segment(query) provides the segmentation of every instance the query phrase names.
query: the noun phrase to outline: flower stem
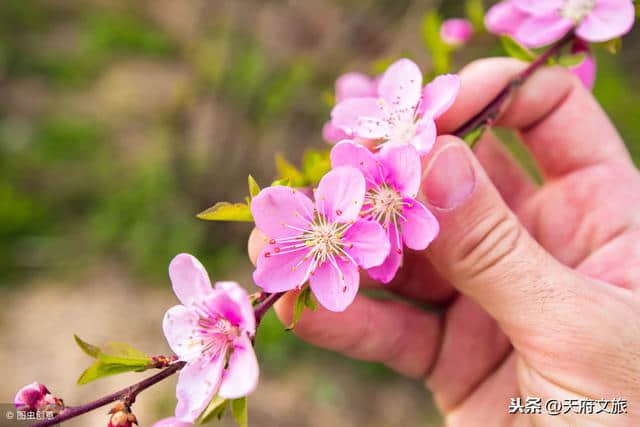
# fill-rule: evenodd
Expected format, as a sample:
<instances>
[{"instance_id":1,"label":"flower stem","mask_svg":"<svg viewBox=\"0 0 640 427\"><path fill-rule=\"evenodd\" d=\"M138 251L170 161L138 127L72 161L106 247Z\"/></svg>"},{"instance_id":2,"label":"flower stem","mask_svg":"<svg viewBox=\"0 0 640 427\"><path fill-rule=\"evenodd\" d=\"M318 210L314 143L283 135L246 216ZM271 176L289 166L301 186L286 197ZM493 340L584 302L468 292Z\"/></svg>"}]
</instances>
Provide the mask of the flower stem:
<instances>
[{"instance_id":1,"label":"flower stem","mask_svg":"<svg viewBox=\"0 0 640 427\"><path fill-rule=\"evenodd\" d=\"M83 405L65 408L61 413L52 418L33 424L32 427L41 427L52 426L84 414L113 402L121 400L128 407L134 403L138 394L144 390L169 377L184 367L185 362L180 361L172 364L160 372L137 383L116 392Z\"/></svg>"},{"instance_id":2,"label":"flower stem","mask_svg":"<svg viewBox=\"0 0 640 427\"><path fill-rule=\"evenodd\" d=\"M492 100L489 104L455 131L454 135L463 138L470 133L486 125L490 125L496 120L500 113L504 104L514 90L525 82L536 70L542 66L554 55L575 38L573 32L571 32L544 52L538 57L524 70L515 76Z\"/></svg>"},{"instance_id":3,"label":"flower stem","mask_svg":"<svg viewBox=\"0 0 640 427\"><path fill-rule=\"evenodd\" d=\"M281 297L286 293L284 292L279 292L277 293L268 294L268 295L260 304L256 306L254 310L256 323L256 326L260 324L260 322L265 314L275 303Z\"/></svg>"}]
</instances>

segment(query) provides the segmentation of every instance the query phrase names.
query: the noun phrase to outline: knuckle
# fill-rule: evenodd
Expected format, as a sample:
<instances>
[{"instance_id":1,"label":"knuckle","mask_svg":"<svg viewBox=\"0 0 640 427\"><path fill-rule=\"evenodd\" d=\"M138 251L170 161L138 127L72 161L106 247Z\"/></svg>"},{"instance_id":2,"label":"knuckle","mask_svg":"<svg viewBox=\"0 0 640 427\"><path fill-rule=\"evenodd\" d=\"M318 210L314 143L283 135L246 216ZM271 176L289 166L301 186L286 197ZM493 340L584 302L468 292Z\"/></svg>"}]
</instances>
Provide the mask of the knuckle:
<instances>
[{"instance_id":1,"label":"knuckle","mask_svg":"<svg viewBox=\"0 0 640 427\"><path fill-rule=\"evenodd\" d=\"M515 217L510 212L497 212L493 210L481 216L479 220L469 229L454 252L453 260L457 266L457 270L469 278L484 275L503 265L507 259L521 243L523 235L523 230Z\"/></svg>"}]
</instances>

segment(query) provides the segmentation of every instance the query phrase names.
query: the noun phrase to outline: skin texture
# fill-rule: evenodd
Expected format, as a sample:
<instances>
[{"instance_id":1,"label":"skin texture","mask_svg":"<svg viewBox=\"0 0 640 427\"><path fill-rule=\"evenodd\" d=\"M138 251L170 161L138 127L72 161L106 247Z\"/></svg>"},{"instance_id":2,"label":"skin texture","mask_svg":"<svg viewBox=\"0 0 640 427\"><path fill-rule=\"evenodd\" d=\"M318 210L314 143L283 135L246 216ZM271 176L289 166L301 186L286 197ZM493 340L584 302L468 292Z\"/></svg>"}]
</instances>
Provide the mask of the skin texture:
<instances>
[{"instance_id":1,"label":"skin texture","mask_svg":"<svg viewBox=\"0 0 640 427\"><path fill-rule=\"evenodd\" d=\"M640 425L640 176L613 125L577 77L560 67L550 67L537 71L513 96L497 124L516 129L544 174L545 185L537 186L489 132L479 142L474 155L459 138L440 135L432 151L424 159L424 189L430 197L422 199L440 222L441 233L426 251L408 253L398 277L384 289L416 301L443 307L443 314L428 313L399 301L374 300L360 294L345 312L305 311L294 332L307 341L357 358L382 362L402 374L424 379L450 426L525 425ZM476 61L461 71L461 92L452 108L438 120L439 133L446 135L484 107L514 75L527 66L515 60L496 58ZM518 396L548 399L610 399L618 397L628 400L628 415L509 415L509 398ZM442 209L431 204L440 184L429 177L435 160L446 152L451 167L469 171L476 182L449 202L456 206ZM295 295L289 293L275 306L285 325L290 321ZM249 240L249 252L253 261L265 241L256 230ZM362 286L378 286L363 278Z\"/></svg>"}]
</instances>

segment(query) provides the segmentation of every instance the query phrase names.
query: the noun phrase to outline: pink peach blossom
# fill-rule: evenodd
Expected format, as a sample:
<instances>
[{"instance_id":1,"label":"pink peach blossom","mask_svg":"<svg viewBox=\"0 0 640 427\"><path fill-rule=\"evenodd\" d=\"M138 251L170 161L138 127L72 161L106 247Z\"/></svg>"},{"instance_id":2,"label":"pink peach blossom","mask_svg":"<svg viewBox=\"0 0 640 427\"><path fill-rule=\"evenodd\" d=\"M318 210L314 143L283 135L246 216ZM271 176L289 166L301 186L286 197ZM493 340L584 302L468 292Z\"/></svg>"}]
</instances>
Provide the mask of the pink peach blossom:
<instances>
[{"instance_id":1,"label":"pink peach blossom","mask_svg":"<svg viewBox=\"0 0 640 427\"><path fill-rule=\"evenodd\" d=\"M560 39L570 31L574 29L577 36L582 39L589 42L601 42L613 39L627 33L633 25L635 17L635 10L632 0L505 0L493 6L488 12L485 18L485 24L489 31L500 34L509 34L523 44L529 47L539 47L550 44Z\"/></svg>"},{"instance_id":2,"label":"pink peach blossom","mask_svg":"<svg viewBox=\"0 0 640 427\"><path fill-rule=\"evenodd\" d=\"M453 19L448 19L443 22L440 29L440 36L444 42L452 46L459 46L464 44L469 41L473 34L473 26L469 20L460 18L451 18Z\"/></svg>"},{"instance_id":3,"label":"pink peach blossom","mask_svg":"<svg viewBox=\"0 0 640 427\"><path fill-rule=\"evenodd\" d=\"M259 369L251 341L256 329L254 313L246 291L235 282L218 282L212 288L207 272L197 259L187 254L180 254L173 259L169 267L169 273L175 294L182 303L171 308L166 312L163 322L164 334L170 346L180 360L187 362L180 372L176 392L178 403L175 412L176 418L183 422L194 422L215 395L232 399L245 396L255 389L258 379Z\"/></svg>"},{"instance_id":4,"label":"pink peach blossom","mask_svg":"<svg viewBox=\"0 0 640 427\"><path fill-rule=\"evenodd\" d=\"M377 141L379 146L390 144L411 144L422 154L427 153L434 144L436 136L436 128L434 120L442 114L454 101L459 89L459 79L454 75L440 76L422 89L422 75L417 65L408 59L400 59L391 65L382 76L378 85L378 96L359 97L346 99L336 105L331 112L332 125L341 130L351 138L360 138Z\"/></svg>"},{"instance_id":5,"label":"pink peach blossom","mask_svg":"<svg viewBox=\"0 0 640 427\"><path fill-rule=\"evenodd\" d=\"M275 186L264 189L251 201L251 209L256 225L268 238L268 243L258 257L256 270L253 275L255 283L267 292L279 292L299 288L308 280L315 296L324 307L332 311L343 311L352 303L359 286L359 268L369 268L382 264L389 252L389 243L381 226L374 222L358 219L365 195L365 180L361 172L354 168L345 167L333 169L323 177L314 193L315 203L299 191L285 186Z\"/></svg>"},{"instance_id":6,"label":"pink peach blossom","mask_svg":"<svg viewBox=\"0 0 640 427\"><path fill-rule=\"evenodd\" d=\"M350 98L377 96L377 90L379 78L371 78L365 74L354 72L349 72L339 77L336 81L335 88L336 98L336 102L340 102ZM331 143L335 143L343 139L350 137L346 132L335 126L329 120L324 126L322 131L324 140Z\"/></svg>"},{"instance_id":7,"label":"pink peach blossom","mask_svg":"<svg viewBox=\"0 0 640 427\"><path fill-rule=\"evenodd\" d=\"M43 385L37 382L34 382L25 386L18 391L14 399L14 404L17 409L35 411L43 408L48 404L47 400L47 396L51 396L49 390Z\"/></svg>"},{"instance_id":8,"label":"pink peach blossom","mask_svg":"<svg viewBox=\"0 0 640 427\"><path fill-rule=\"evenodd\" d=\"M365 177L367 189L361 214L365 218L379 222L386 231L391 248L389 255L381 265L367 269L371 277L384 283L391 281L402 263L403 244L414 250L424 250L438 234L439 225L433 214L415 198L420 187L421 171L420 156L413 146L407 145L387 146L375 154L361 145L348 141L342 141L331 150L331 162L333 167L351 166L359 169Z\"/></svg>"}]
</instances>

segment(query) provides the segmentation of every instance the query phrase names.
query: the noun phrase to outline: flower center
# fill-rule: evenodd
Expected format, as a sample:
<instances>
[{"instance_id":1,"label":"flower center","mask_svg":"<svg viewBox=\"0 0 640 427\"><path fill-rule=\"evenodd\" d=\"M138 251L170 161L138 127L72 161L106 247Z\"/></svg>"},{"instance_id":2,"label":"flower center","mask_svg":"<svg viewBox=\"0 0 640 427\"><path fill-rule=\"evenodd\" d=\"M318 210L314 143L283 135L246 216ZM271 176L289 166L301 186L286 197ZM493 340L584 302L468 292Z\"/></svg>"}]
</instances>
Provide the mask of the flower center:
<instances>
[{"instance_id":1,"label":"flower center","mask_svg":"<svg viewBox=\"0 0 640 427\"><path fill-rule=\"evenodd\" d=\"M365 208L360 215L371 217L382 224L385 229L391 224L397 225L398 218L403 218L402 211L406 203L398 192L387 184L382 184L376 188L372 188L366 193L364 202Z\"/></svg>"},{"instance_id":2,"label":"flower center","mask_svg":"<svg viewBox=\"0 0 640 427\"><path fill-rule=\"evenodd\" d=\"M305 279L300 285L301 287L308 277L313 274L317 267L326 262L330 263L340 274L341 279L343 279L342 273L335 258L357 264L353 258L345 250L353 247L352 243L344 242L342 238L347 230L353 225L353 221L348 223L330 222L324 213L313 211L313 221L307 220L307 226L302 228L286 224L284 226L300 232L293 236L277 239L271 239L268 244L273 245L273 250L265 252L265 257L277 256L299 252L306 252L292 269L294 271L304 263L311 260ZM336 215L341 215L341 211L337 211Z\"/></svg>"},{"instance_id":3,"label":"flower center","mask_svg":"<svg viewBox=\"0 0 640 427\"><path fill-rule=\"evenodd\" d=\"M211 312L204 304L195 306L200 317L197 323L194 334L191 338L191 344L194 348L198 348L201 354L213 357L220 352L228 350L231 343L241 335L240 329L232 324L228 319L216 313Z\"/></svg>"},{"instance_id":4,"label":"flower center","mask_svg":"<svg viewBox=\"0 0 640 427\"><path fill-rule=\"evenodd\" d=\"M417 122L410 120L405 120L403 121L398 121L393 128L391 136L391 140L398 142L407 143L416 135L417 129Z\"/></svg>"},{"instance_id":5,"label":"flower center","mask_svg":"<svg viewBox=\"0 0 640 427\"><path fill-rule=\"evenodd\" d=\"M566 0L565 4L560 10L560 15L565 18L574 21L576 24L581 22L593 9L595 5L595 0Z\"/></svg>"},{"instance_id":6,"label":"flower center","mask_svg":"<svg viewBox=\"0 0 640 427\"><path fill-rule=\"evenodd\" d=\"M342 255L345 244L342 241L342 236L346 230L345 224L331 223L326 222L322 217L318 216L311 226L309 231L303 235L307 247L311 248L310 256L320 264L329 259L329 257Z\"/></svg>"}]
</instances>

